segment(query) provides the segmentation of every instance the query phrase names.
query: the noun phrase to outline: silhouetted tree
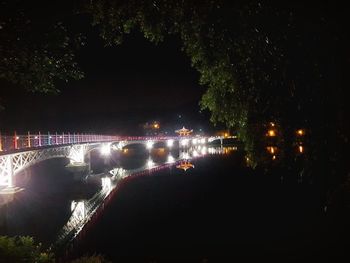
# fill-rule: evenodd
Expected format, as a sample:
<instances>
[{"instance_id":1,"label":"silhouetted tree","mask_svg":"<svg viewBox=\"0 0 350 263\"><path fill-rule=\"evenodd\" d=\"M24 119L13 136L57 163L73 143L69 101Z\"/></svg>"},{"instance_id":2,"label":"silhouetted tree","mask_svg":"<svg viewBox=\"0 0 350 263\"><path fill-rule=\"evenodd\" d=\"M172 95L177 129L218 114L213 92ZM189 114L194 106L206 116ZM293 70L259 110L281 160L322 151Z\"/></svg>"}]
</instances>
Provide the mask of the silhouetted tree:
<instances>
[{"instance_id":1,"label":"silhouetted tree","mask_svg":"<svg viewBox=\"0 0 350 263\"><path fill-rule=\"evenodd\" d=\"M74 49L82 43L82 39L80 35L74 36L70 35L60 19L65 18L54 15L57 10L53 9L54 4L48 2L47 4L15 0L13 1L0 1L0 79L5 80L29 91L42 92L57 92L55 81L59 80L66 81L70 79L81 79L83 75L75 61Z\"/></svg>"},{"instance_id":2,"label":"silhouetted tree","mask_svg":"<svg viewBox=\"0 0 350 263\"><path fill-rule=\"evenodd\" d=\"M32 237L24 236L10 237L4 236L0 236L0 262L18 262L39 263L43 263L54 262L54 255L48 250L43 249L40 243L36 243Z\"/></svg>"},{"instance_id":3,"label":"silhouetted tree","mask_svg":"<svg viewBox=\"0 0 350 263\"><path fill-rule=\"evenodd\" d=\"M340 22L336 20L331 5L320 4L316 6L309 4L250 1L212 1L208 0L199 2L159 0L155 1L118 1L96 0L86 2L86 11L93 16L93 25L97 25L107 45L117 45L121 43L124 35L135 29L141 31L147 39L155 43L163 40L167 34L177 35L182 41L182 48L190 58L192 65L200 74L200 83L208 87L200 103L202 108L211 111L211 120L215 123L222 122L238 131L240 138L244 141L252 166L272 158L266 151L267 141L264 139L268 123L272 121L278 124L278 158L274 161L288 167L294 166L302 158L296 154L296 130L301 127L307 131L303 142L306 150L303 155L303 164L317 164L324 173L331 166L334 172L344 174L345 169L334 170L339 168L339 163L345 164L344 145L348 143L348 127L344 127L346 113L344 109L343 88L340 75L334 74L338 70L342 70L338 54L343 38Z\"/></svg>"}]
</instances>

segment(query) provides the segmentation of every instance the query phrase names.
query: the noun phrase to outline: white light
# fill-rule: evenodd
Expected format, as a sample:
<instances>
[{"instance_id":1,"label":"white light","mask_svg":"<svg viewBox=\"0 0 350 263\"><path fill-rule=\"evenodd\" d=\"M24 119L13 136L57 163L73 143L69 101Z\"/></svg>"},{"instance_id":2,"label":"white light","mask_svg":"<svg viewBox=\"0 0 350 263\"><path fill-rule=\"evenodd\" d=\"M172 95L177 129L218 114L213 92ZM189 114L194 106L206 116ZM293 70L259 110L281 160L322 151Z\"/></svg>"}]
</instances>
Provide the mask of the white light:
<instances>
[{"instance_id":1,"label":"white light","mask_svg":"<svg viewBox=\"0 0 350 263\"><path fill-rule=\"evenodd\" d=\"M85 209L85 202L83 201L72 201L71 204L71 208L72 216L74 219L79 221L84 220L86 214Z\"/></svg>"},{"instance_id":2,"label":"white light","mask_svg":"<svg viewBox=\"0 0 350 263\"><path fill-rule=\"evenodd\" d=\"M201 144L205 144L206 141L205 138L202 138L200 141Z\"/></svg>"},{"instance_id":3,"label":"white light","mask_svg":"<svg viewBox=\"0 0 350 263\"><path fill-rule=\"evenodd\" d=\"M151 141L147 141L146 146L147 149L152 149L153 145L153 142Z\"/></svg>"},{"instance_id":4,"label":"white light","mask_svg":"<svg viewBox=\"0 0 350 263\"><path fill-rule=\"evenodd\" d=\"M199 155L197 151L195 149L192 154L194 158L195 157L198 157Z\"/></svg>"},{"instance_id":5,"label":"white light","mask_svg":"<svg viewBox=\"0 0 350 263\"><path fill-rule=\"evenodd\" d=\"M110 145L108 144L103 144L101 147L100 151L101 155L107 156L110 155L111 151Z\"/></svg>"},{"instance_id":6,"label":"white light","mask_svg":"<svg viewBox=\"0 0 350 263\"><path fill-rule=\"evenodd\" d=\"M77 204L76 201L72 200L74 201L71 201L71 212L73 212Z\"/></svg>"},{"instance_id":7,"label":"white light","mask_svg":"<svg viewBox=\"0 0 350 263\"><path fill-rule=\"evenodd\" d=\"M175 161L174 157L171 155L169 155L168 158L167 162L170 163L174 163Z\"/></svg>"},{"instance_id":8,"label":"white light","mask_svg":"<svg viewBox=\"0 0 350 263\"><path fill-rule=\"evenodd\" d=\"M35 139L38 139L38 136L35 136Z\"/></svg>"},{"instance_id":9,"label":"white light","mask_svg":"<svg viewBox=\"0 0 350 263\"><path fill-rule=\"evenodd\" d=\"M188 145L188 139L185 139L181 140L181 145L184 146Z\"/></svg>"},{"instance_id":10,"label":"white light","mask_svg":"<svg viewBox=\"0 0 350 263\"><path fill-rule=\"evenodd\" d=\"M201 150L201 154L204 155L207 153L207 148L205 147L204 146Z\"/></svg>"},{"instance_id":11,"label":"white light","mask_svg":"<svg viewBox=\"0 0 350 263\"><path fill-rule=\"evenodd\" d=\"M71 212L72 212L77 209L84 210L81 208L84 208L85 204L84 206L84 201L74 201L74 199L71 203Z\"/></svg>"},{"instance_id":12,"label":"white light","mask_svg":"<svg viewBox=\"0 0 350 263\"><path fill-rule=\"evenodd\" d=\"M62 139L62 136L58 137L61 139Z\"/></svg>"},{"instance_id":13,"label":"white light","mask_svg":"<svg viewBox=\"0 0 350 263\"><path fill-rule=\"evenodd\" d=\"M110 190L111 188L111 179L108 177L103 177L105 178L101 178L102 184L102 189L105 190Z\"/></svg>"},{"instance_id":14,"label":"white light","mask_svg":"<svg viewBox=\"0 0 350 263\"><path fill-rule=\"evenodd\" d=\"M79 163L84 163L84 149L83 147L79 147L75 148L72 147L68 156L69 160L70 158L70 163L74 165L74 164Z\"/></svg>"},{"instance_id":15,"label":"white light","mask_svg":"<svg viewBox=\"0 0 350 263\"><path fill-rule=\"evenodd\" d=\"M125 143L123 142L119 142L116 147L117 150L122 150L125 145Z\"/></svg>"},{"instance_id":16,"label":"white light","mask_svg":"<svg viewBox=\"0 0 350 263\"><path fill-rule=\"evenodd\" d=\"M173 139L169 139L167 142L167 146L170 147L172 147L174 142L174 140Z\"/></svg>"},{"instance_id":17,"label":"white light","mask_svg":"<svg viewBox=\"0 0 350 263\"><path fill-rule=\"evenodd\" d=\"M182 159L189 159L189 154L187 152L183 152L182 155Z\"/></svg>"},{"instance_id":18,"label":"white light","mask_svg":"<svg viewBox=\"0 0 350 263\"><path fill-rule=\"evenodd\" d=\"M49 136L49 139L52 139L52 136Z\"/></svg>"},{"instance_id":19,"label":"white light","mask_svg":"<svg viewBox=\"0 0 350 263\"><path fill-rule=\"evenodd\" d=\"M208 150L208 153L211 154L215 154L216 152L214 148L212 147L211 146Z\"/></svg>"},{"instance_id":20,"label":"white light","mask_svg":"<svg viewBox=\"0 0 350 263\"><path fill-rule=\"evenodd\" d=\"M20 138L17 136L16 139L17 140Z\"/></svg>"},{"instance_id":21,"label":"white light","mask_svg":"<svg viewBox=\"0 0 350 263\"><path fill-rule=\"evenodd\" d=\"M192 142L193 145L196 145L197 143L197 139L193 139Z\"/></svg>"},{"instance_id":22,"label":"white light","mask_svg":"<svg viewBox=\"0 0 350 263\"><path fill-rule=\"evenodd\" d=\"M147 167L150 168L154 166L154 163L150 158L147 162Z\"/></svg>"}]
</instances>

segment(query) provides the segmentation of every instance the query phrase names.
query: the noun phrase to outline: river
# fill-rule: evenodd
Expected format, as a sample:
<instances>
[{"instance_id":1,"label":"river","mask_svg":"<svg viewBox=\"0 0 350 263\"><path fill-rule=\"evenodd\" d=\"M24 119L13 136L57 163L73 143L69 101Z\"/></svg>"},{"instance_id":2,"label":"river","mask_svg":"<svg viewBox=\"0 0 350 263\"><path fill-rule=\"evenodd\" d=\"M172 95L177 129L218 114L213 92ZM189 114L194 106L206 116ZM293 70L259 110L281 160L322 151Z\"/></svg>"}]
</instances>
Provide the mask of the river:
<instances>
[{"instance_id":1,"label":"river","mask_svg":"<svg viewBox=\"0 0 350 263\"><path fill-rule=\"evenodd\" d=\"M68 243L74 244L70 256L101 253L114 262L229 262L243 259L250 261L269 259L277 259L283 262L337 260L347 255L349 227L346 214L327 210L325 187L322 180L316 176L306 178L280 173L265 173L254 171L246 166L243 153L235 147L203 148L188 152L168 152L162 148L153 150L151 157L146 152L130 149L114 154L106 160L96 152L92 156L92 174L74 174L65 168L68 160L60 159L49 160L34 166L16 177L16 185L25 188L12 202L0 208L0 235L30 235L47 246L63 246ZM189 159L187 163L179 162L184 158Z\"/></svg>"}]
</instances>

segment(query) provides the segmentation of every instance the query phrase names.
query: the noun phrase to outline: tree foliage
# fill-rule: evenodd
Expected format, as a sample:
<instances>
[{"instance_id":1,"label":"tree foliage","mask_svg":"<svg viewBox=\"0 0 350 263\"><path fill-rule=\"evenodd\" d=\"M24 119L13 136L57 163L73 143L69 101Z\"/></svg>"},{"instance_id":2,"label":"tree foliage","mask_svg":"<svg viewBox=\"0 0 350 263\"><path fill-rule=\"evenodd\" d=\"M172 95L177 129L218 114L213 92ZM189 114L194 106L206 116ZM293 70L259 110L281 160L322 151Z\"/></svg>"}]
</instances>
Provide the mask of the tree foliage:
<instances>
[{"instance_id":1,"label":"tree foliage","mask_svg":"<svg viewBox=\"0 0 350 263\"><path fill-rule=\"evenodd\" d=\"M12 262L45 263L54 262L54 255L48 250L43 249L40 243L35 243L33 237L24 236L10 237L4 236L0 236L0 262Z\"/></svg>"},{"instance_id":2,"label":"tree foliage","mask_svg":"<svg viewBox=\"0 0 350 263\"><path fill-rule=\"evenodd\" d=\"M17 236L13 237L5 236L0 236L0 262L18 263L22 262L31 263L54 263L58 259L56 255L48 249L43 249L41 243L36 243L33 237L25 236ZM106 263L110 262L104 256L100 255L93 255L91 256L83 256L70 261L68 262L75 263Z\"/></svg>"},{"instance_id":3,"label":"tree foliage","mask_svg":"<svg viewBox=\"0 0 350 263\"><path fill-rule=\"evenodd\" d=\"M305 159L320 159L339 151L339 143L345 143L349 140L344 129L339 127L344 118L341 95L343 91L340 82L335 89L328 84L337 78L329 65L335 66L336 49L340 41L332 30L335 26L326 5L320 4L316 6L309 4L250 1L216 1L206 0L198 2L188 1L155 0L151 1L119 1L95 0L86 2L86 11L93 16L93 24L100 28L101 36L109 46L121 44L124 35L135 29L141 31L147 39L155 43L163 40L167 34L177 35L182 41L182 48L190 58L192 65L200 74L200 83L208 87L200 103L202 109L208 109L211 113L211 120L215 123L221 122L238 131L254 164L267 159L265 133L269 122L279 123L279 139L275 142L279 148L279 161L287 166L299 158L295 155L295 129L304 128L310 136L304 139L308 149ZM329 133L336 137L330 139Z\"/></svg>"},{"instance_id":4,"label":"tree foliage","mask_svg":"<svg viewBox=\"0 0 350 263\"><path fill-rule=\"evenodd\" d=\"M58 91L55 85L56 80L68 81L70 79L81 79L83 75L75 61L74 48L80 39L70 35L63 23L58 20L52 13L48 14L49 10L37 10L35 3L27 3L24 1L13 0L15 1L0 1L0 78L10 82L29 91L38 92L56 92Z\"/></svg>"}]
</instances>

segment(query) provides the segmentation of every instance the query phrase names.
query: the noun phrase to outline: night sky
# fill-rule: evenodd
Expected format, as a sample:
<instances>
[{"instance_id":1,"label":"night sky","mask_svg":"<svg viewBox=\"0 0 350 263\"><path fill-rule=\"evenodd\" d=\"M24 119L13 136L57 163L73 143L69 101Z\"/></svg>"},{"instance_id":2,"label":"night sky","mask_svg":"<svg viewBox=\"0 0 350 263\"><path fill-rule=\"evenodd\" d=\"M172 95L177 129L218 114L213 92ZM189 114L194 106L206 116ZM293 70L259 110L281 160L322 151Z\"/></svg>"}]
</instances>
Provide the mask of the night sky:
<instances>
[{"instance_id":1,"label":"night sky","mask_svg":"<svg viewBox=\"0 0 350 263\"><path fill-rule=\"evenodd\" d=\"M202 129L206 131L213 130L208 111L200 113L199 101L206 88L198 84L199 73L191 67L190 59L181 50L181 41L174 36L169 36L161 43L156 45L145 39L141 33L134 31L130 34L125 36L124 42L119 46L105 47L104 42L98 35L99 29L91 26L91 21L83 16L72 15L74 1L63 0L59 2L47 1L43 3L24 1L19 1L36 21L43 24L49 21L57 21L66 16L64 23L70 31L72 26L77 32L81 32L86 35L86 45L76 52L76 59L80 67L85 74L85 78L78 81L71 80L67 83L57 82L57 87L61 92L57 95L25 92L23 88L13 86L4 80L0 80L0 106L6 107L0 113L0 132L7 133L32 131L71 132L88 132L122 134L142 134L141 125L146 122L159 121L162 128L167 128L169 132L184 126L197 130ZM318 23L312 20L319 12L327 14L330 19L326 24L336 36L346 31L342 28L345 24L344 8L334 4L318 5L304 4L295 4L303 19L300 21L308 21L308 26ZM318 47L325 55L329 49L336 50L338 42L345 47L349 45L338 40L334 43L329 39L330 44L324 43ZM333 64L325 61L324 65L332 75L341 74ZM304 34L308 38L313 39L319 32L305 26L304 30L312 34ZM309 61L297 61L296 70L302 72L300 65ZM17 9L15 5L9 15L16 16ZM304 35L296 31L296 36Z\"/></svg>"},{"instance_id":2,"label":"night sky","mask_svg":"<svg viewBox=\"0 0 350 263\"><path fill-rule=\"evenodd\" d=\"M210 126L208 112L200 113L199 101L206 87L198 85L198 73L190 66L190 60L181 50L180 41L174 37L168 37L161 43L156 45L148 41L137 31L126 36L121 46L105 47L103 41L98 35L97 28L92 28L87 21L85 25L87 39L86 45L77 51L77 60L85 75L84 79L77 81L72 80L67 83L56 83L60 91L58 95L31 93L7 84L2 85L6 87L2 93L2 103L5 109L0 112L1 130L8 133L14 130L21 132L40 130L58 131L95 132L127 134L142 134L141 125L146 122L155 121L160 121L162 127L172 133L174 128L185 125L191 128L207 130Z\"/></svg>"}]
</instances>

